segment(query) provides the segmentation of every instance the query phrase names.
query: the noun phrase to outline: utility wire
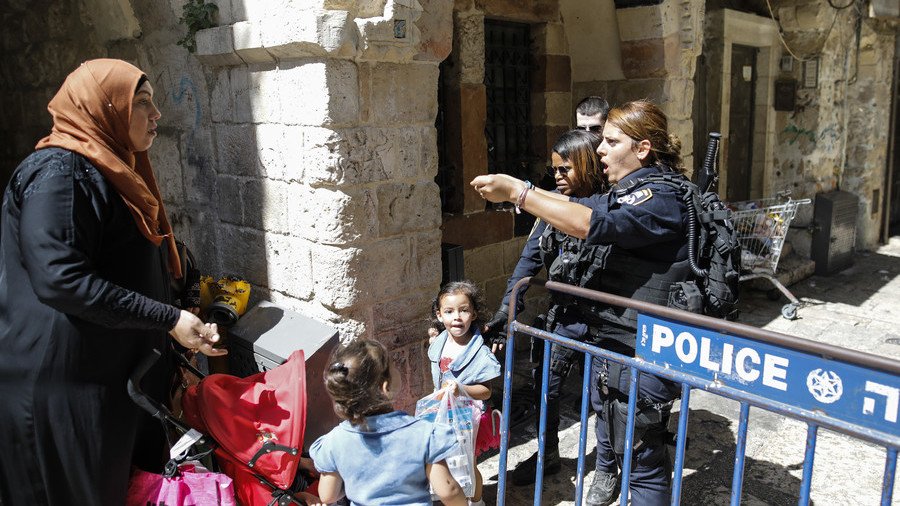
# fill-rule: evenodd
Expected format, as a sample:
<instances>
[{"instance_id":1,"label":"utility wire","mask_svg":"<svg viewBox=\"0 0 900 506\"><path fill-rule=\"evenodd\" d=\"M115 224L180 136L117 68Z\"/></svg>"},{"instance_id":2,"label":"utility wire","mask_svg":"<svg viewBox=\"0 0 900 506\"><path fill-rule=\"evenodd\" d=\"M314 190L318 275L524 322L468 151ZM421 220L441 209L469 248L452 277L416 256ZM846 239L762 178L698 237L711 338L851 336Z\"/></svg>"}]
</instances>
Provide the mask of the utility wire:
<instances>
[{"instance_id":1,"label":"utility wire","mask_svg":"<svg viewBox=\"0 0 900 506\"><path fill-rule=\"evenodd\" d=\"M801 62L810 61L815 59L820 56L821 51L815 53L811 55L803 57L798 56L788 45L783 35L783 31L780 22L776 19L771 5L770 0L766 0L771 19L775 22L778 29L778 35L781 42L786 51L795 59ZM835 25L838 13L837 11L844 9L855 3L856 0L850 0L846 6L836 6L831 2L834 0L828 0L829 5L835 9L834 17L825 36L826 41Z\"/></svg>"}]
</instances>

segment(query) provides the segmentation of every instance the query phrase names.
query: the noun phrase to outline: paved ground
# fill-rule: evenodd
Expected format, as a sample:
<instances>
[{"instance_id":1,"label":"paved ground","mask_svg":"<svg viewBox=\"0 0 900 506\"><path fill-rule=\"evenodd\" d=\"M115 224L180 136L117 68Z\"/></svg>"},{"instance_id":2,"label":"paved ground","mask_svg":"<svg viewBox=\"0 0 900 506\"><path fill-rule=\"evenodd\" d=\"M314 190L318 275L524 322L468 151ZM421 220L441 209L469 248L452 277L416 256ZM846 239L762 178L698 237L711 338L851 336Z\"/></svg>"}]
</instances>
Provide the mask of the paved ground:
<instances>
[{"instance_id":1,"label":"paved ground","mask_svg":"<svg viewBox=\"0 0 900 506\"><path fill-rule=\"evenodd\" d=\"M896 321L900 312L900 237L876 251L856 254L853 266L833 276L812 276L791 286L791 291L804 302L797 320L790 321L781 317L781 308L787 300L770 301L764 291L743 290L741 323L893 358L900 360L900 330ZM728 504L739 406L734 402L696 389L692 394L689 433L690 444L686 457L682 505ZM796 504L801 479L806 425L756 408L751 408L742 505ZM814 504L879 504L885 452L883 448L860 442L833 432L820 430L813 476L812 500ZM545 479L542 504L574 504L580 400L578 393L579 381L573 377L568 383L569 391L564 399L563 421L560 433L563 463L563 472ZM521 423L514 428L509 458L510 469L536 451L537 443L530 423ZM492 455L483 458L479 466L485 478L485 498L489 505L495 500L499 458ZM510 487L507 493L507 505L533 504L533 487ZM586 458L588 473L584 483L591 483L594 455L592 451ZM524 356L515 372L524 384L527 363ZM594 448L593 430L589 430L588 449ZM900 488L895 486L894 500L900 505Z\"/></svg>"}]
</instances>

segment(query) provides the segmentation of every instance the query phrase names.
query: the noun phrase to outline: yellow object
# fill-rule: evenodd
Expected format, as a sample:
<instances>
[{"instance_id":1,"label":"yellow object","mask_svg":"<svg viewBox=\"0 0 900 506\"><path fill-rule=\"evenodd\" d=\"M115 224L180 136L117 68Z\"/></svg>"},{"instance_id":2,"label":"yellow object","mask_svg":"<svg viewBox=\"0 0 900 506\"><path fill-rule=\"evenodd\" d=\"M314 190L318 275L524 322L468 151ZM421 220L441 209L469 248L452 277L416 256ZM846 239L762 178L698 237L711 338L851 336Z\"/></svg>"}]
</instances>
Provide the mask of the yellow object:
<instances>
[{"instance_id":1,"label":"yellow object","mask_svg":"<svg viewBox=\"0 0 900 506\"><path fill-rule=\"evenodd\" d=\"M224 277L215 282L211 276L200 276L200 299L201 309L209 321L215 323L223 325L232 325L245 313L248 304L251 286L247 281L236 277Z\"/></svg>"}]
</instances>

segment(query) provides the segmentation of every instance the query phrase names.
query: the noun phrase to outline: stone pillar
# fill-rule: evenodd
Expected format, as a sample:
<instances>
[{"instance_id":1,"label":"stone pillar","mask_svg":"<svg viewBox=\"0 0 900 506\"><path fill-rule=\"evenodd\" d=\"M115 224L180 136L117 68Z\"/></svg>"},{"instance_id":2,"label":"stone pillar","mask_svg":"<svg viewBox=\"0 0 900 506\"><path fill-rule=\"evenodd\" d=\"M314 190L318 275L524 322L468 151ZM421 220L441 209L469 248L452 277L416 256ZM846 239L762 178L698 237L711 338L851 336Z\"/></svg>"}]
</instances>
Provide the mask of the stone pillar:
<instances>
[{"instance_id":1,"label":"stone pillar","mask_svg":"<svg viewBox=\"0 0 900 506\"><path fill-rule=\"evenodd\" d=\"M223 271L246 274L262 296L339 327L343 342L362 337L378 339L389 347L405 379L401 403L407 405L431 387L425 348L425 320L440 280L441 217L438 189L433 180L437 170L436 130L438 63L449 53L450 6L438 0L309 0L266 2L231 0L232 24L198 32L198 56L215 76L211 99L219 156L217 182L220 210L220 237L232 249L221 251Z\"/></svg>"},{"instance_id":2,"label":"stone pillar","mask_svg":"<svg viewBox=\"0 0 900 506\"><path fill-rule=\"evenodd\" d=\"M694 89L693 80L696 67L696 59L702 49L702 30L705 13L705 2L698 0L665 0L655 5L643 5L635 7L617 7L616 12L621 43L622 65L626 80L610 84L610 101L615 103L642 98L649 98L659 105L668 116L670 132L678 136L681 141L685 167L690 171L693 166L693 128L692 113Z\"/></svg>"}]
</instances>

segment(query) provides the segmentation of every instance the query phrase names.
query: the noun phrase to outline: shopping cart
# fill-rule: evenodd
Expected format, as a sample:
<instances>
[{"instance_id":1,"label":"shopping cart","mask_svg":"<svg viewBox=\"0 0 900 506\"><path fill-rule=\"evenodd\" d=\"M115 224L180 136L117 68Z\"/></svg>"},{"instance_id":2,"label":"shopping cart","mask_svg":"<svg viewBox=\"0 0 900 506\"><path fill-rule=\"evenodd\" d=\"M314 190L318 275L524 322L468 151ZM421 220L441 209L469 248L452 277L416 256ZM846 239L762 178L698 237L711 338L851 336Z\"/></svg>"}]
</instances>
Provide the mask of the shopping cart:
<instances>
[{"instance_id":1,"label":"shopping cart","mask_svg":"<svg viewBox=\"0 0 900 506\"><path fill-rule=\"evenodd\" d=\"M795 319L801 302L775 277L776 271L790 223L795 216L800 205L812 203L810 199L792 200L789 194L782 193L775 197L749 201L733 202L729 204L733 211L732 215L742 248L741 265L742 269L741 282L759 278L767 279L773 286L791 301L782 307L781 314L786 319Z\"/></svg>"}]
</instances>

